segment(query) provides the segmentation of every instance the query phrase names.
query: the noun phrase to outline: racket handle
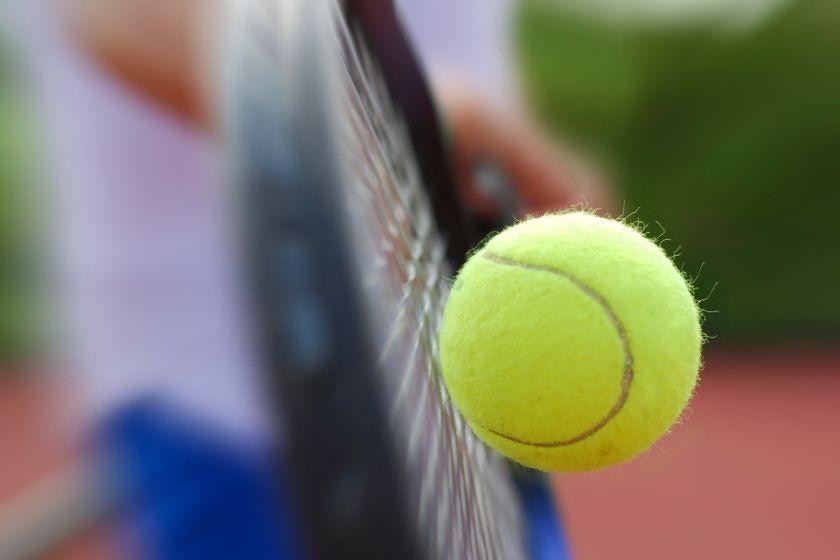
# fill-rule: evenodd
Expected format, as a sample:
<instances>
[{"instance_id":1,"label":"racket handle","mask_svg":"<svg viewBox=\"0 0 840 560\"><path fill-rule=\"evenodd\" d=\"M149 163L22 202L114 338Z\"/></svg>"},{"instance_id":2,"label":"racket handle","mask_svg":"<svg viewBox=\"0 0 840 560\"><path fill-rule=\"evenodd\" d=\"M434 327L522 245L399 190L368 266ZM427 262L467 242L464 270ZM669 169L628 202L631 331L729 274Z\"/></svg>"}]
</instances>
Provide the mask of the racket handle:
<instances>
[{"instance_id":1,"label":"racket handle","mask_svg":"<svg viewBox=\"0 0 840 560\"><path fill-rule=\"evenodd\" d=\"M502 166L490 159L481 159L473 165L471 172L473 180L476 186L485 197L493 202L499 210L493 218L475 217L476 227L482 239L491 233L496 232L514 223L521 214L522 209L515 186Z\"/></svg>"}]
</instances>

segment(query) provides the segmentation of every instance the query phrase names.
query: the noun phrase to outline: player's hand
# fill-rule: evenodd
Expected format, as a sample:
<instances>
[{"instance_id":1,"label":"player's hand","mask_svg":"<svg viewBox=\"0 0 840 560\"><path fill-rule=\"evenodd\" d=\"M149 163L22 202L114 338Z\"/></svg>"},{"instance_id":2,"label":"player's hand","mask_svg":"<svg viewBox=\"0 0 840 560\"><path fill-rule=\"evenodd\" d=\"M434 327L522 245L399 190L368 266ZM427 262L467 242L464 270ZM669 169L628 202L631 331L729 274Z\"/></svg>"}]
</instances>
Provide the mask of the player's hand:
<instances>
[{"instance_id":1,"label":"player's hand","mask_svg":"<svg viewBox=\"0 0 840 560\"><path fill-rule=\"evenodd\" d=\"M436 89L450 128L453 163L464 197L477 214L489 219L500 212L508 214L512 212L519 217L529 214L540 214L574 206L580 206L608 211L614 210L606 182L596 173L594 168L547 136L538 126L525 115L518 114L512 109L499 108L463 86L444 83ZM505 189L516 191L512 209ZM507 214L503 219L511 219Z\"/></svg>"},{"instance_id":2,"label":"player's hand","mask_svg":"<svg viewBox=\"0 0 840 560\"><path fill-rule=\"evenodd\" d=\"M226 20L225 13L231 0L65 0L67 19L73 34L101 67L167 111L198 126L211 130L215 122L212 65L220 30ZM442 87L438 93L450 131L455 171L467 202L478 215L488 220L511 218L510 214L542 213L580 204L596 208L611 209L610 199L602 181L584 164L561 149L524 117L499 111L465 88ZM503 199L513 191L509 205Z\"/></svg>"}]
</instances>

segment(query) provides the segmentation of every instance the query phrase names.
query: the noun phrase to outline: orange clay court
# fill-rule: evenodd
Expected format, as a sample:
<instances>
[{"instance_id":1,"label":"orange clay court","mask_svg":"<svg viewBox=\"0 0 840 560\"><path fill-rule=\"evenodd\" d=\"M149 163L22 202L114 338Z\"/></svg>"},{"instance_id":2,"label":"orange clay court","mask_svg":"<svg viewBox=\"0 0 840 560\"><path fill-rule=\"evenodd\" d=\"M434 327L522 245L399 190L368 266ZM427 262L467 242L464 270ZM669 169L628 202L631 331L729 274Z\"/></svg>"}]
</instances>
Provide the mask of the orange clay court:
<instances>
[{"instance_id":1,"label":"orange clay court","mask_svg":"<svg viewBox=\"0 0 840 560\"><path fill-rule=\"evenodd\" d=\"M678 426L648 454L622 466L594 473L555 476L556 488L574 557L582 560L605 558L681 558L686 560L716 558L833 558L840 547L836 504L840 502L840 443L835 434L840 421L840 350L724 350L713 348L708 352L700 390L688 413L690 421ZM43 378L8 375L0 384L0 500L5 501L18 489L45 474L73 453L64 442L68 423L57 422L67 410L67 392L57 377ZM91 536L69 545L51 557L56 560L109 558L108 528L100 528Z\"/></svg>"}]
</instances>

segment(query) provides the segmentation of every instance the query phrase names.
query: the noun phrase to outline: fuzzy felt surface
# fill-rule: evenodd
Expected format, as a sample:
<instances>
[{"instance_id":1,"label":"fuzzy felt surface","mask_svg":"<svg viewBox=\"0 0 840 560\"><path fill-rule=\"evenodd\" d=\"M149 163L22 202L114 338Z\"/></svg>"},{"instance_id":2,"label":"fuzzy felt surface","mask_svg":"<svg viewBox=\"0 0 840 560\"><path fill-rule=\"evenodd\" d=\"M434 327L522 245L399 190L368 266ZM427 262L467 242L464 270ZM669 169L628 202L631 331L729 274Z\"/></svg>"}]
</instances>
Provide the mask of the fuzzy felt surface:
<instances>
[{"instance_id":1,"label":"fuzzy felt surface","mask_svg":"<svg viewBox=\"0 0 840 560\"><path fill-rule=\"evenodd\" d=\"M702 337L697 307L685 279L658 246L630 226L583 212L549 215L525 221L502 231L470 258L458 275L447 305L440 333L441 370L450 395L476 434L504 455L524 465L546 471L574 471L598 469L627 460L648 448L673 425L691 397L698 378Z\"/></svg>"}]
</instances>

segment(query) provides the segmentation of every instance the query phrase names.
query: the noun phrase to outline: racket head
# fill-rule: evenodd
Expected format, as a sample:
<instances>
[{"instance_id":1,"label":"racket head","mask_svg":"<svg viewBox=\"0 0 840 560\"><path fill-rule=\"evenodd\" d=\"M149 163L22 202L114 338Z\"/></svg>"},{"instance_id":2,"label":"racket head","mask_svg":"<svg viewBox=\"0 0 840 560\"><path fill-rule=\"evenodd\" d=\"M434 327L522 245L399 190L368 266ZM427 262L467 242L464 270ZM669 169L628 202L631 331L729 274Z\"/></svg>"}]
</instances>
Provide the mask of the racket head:
<instances>
[{"instance_id":1,"label":"racket head","mask_svg":"<svg viewBox=\"0 0 840 560\"><path fill-rule=\"evenodd\" d=\"M243 238L270 395L275 402L307 544L314 557L352 557L517 558L525 556L524 520L508 469L498 457L477 440L450 401L437 368L437 332L452 272L463 260L471 236L446 162L437 115L419 67L402 35L391 2L308 0L249 0L237 6L225 83L227 104L226 129L236 164L236 186L242 209Z\"/></svg>"}]
</instances>

